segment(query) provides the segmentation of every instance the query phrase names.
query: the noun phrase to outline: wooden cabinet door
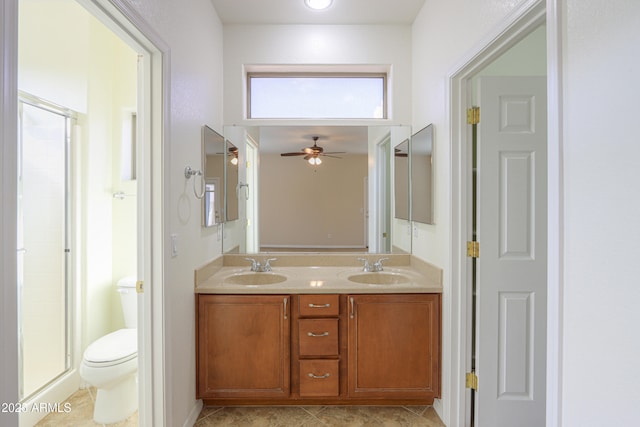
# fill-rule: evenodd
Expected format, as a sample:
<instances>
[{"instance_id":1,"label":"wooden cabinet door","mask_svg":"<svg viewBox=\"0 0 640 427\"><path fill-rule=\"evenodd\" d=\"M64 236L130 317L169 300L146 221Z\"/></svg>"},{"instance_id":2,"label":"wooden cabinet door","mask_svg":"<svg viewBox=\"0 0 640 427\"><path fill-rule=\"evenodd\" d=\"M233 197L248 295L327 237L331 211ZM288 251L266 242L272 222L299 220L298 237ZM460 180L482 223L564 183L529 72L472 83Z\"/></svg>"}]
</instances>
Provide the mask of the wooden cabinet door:
<instances>
[{"instance_id":1,"label":"wooden cabinet door","mask_svg":"<svg viewBox=\"0 0 640 427\"><path fill-rule=\"evenodd\" d=\"M432 401L440 392L440 294L397 294L393 295L349 295L349 312L348 335L349 342L348 387L350 397L402 399L424 399Z\"/></svg>"},{"instance_id":2,"label":"wooden cabinet door","mask_svg":"<svg viewBox=\"0 0 640 427\"><path fill-rule=\"evenodd\" d=\"M281 295L245 295L241 296L227 295L199 295L197 327L198 342L197 355L197 382L198 398L281 398L289 396L290 386L290 349L289 296Z\"/></svg>"}]
</instances>

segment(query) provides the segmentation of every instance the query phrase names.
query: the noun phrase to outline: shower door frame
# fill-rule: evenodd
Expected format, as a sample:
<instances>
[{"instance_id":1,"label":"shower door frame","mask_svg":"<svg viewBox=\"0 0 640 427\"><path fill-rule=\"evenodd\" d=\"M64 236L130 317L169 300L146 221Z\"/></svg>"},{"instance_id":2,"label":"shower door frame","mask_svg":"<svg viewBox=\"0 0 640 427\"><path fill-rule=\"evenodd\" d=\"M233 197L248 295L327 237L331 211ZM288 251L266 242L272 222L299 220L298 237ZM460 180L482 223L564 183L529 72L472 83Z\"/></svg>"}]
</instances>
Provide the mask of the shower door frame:
<instances>
[{"instance_id":1,"label":"shower door frame","mask_svg":"<svg viewBox=\"0 0 640 427\"><path fill-rule=\"evenodd\" d=\"M18 152L18 177L24 173L23 160L24 143L23 138L24 123L23 118L23 105L28 105L58 116L64 119L65 130L64 135L64 215L63 223L64 231L64 297L65 307L64 311L65 333L65 366L64 370L27 395L24 394L24 346L23 319L24 305L23 292L24 284L19 288L18 297L18 306L19 348L19 396L21 401L26 401L32 399L52 384L62 381L64 377L73 374L75 359L77 351L73 328L73 318L76 308L76 295L74 291L73 258L71 252L73 233L71 216L72 212L72 155L71 151L72 143L72 128L77 122L78 116L76 112L25 92L19 91L18 102L19 125L18 132L19 141ZM23 248L18 248L18 258L22 249L22 257L27 251ZM19 281L22 273L17 271Z\"/></svg>"}]
</instances>

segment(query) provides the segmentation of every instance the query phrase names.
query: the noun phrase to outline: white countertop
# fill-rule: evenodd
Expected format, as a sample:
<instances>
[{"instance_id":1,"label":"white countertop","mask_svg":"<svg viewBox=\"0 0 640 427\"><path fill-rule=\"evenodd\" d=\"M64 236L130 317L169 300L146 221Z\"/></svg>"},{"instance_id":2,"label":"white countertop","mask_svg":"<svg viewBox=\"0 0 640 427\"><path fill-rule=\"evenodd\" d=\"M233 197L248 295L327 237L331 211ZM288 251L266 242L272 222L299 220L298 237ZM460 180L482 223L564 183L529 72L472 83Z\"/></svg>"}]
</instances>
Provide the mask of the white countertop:
<instances>
[{"instance_id":1,"label":"white countertop","mask_svg":"<svg viewBox=\"0 0 640 427\"><path fill-rule=\"evenodd\" d=\"M409 266L386 267L379 274L392 281L397 278L405 283L381 284L357 283L348 278L359 275L375 275L379 273L364 273L362 267L338 266L288 266L278 267L274 266L272 272L252 273L248 267L226 266L220 268L212 275L195 287L195 292L203 294L315 294L330 293L334 294L391 293L442 293L442 288L441 284L422 274L416 269ZM254 284L234 284L228 282L235 280L252 282L254 278L260 281L264 279L287 279L278 283L253 285ZM254 275L269 275L274 277L258 277ZM375 276L369 279L377 280Z\"/></svg>"}]
</instances>

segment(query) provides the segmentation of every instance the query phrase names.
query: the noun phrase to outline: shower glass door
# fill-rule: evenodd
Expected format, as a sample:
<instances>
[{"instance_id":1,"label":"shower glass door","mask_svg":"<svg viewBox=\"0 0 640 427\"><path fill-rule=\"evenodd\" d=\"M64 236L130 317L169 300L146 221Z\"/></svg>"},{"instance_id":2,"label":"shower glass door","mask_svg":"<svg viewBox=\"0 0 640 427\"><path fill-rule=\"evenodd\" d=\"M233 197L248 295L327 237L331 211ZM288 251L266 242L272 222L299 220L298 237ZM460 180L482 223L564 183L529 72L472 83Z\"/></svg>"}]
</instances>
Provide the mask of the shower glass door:
<instances>
[{"instance_id":1,"label":"shower glass door","mask_svg":"<svg viewBox=\"0 0 640 427\"><path fill-rule=\"evenodd\" d=\"M56 379L70 368L69 261L69 157L71 113L26 96L21 98L19 105L18 232L18 267L20 363L20 399L27 398Z\"/></svg>"}]
</instances>

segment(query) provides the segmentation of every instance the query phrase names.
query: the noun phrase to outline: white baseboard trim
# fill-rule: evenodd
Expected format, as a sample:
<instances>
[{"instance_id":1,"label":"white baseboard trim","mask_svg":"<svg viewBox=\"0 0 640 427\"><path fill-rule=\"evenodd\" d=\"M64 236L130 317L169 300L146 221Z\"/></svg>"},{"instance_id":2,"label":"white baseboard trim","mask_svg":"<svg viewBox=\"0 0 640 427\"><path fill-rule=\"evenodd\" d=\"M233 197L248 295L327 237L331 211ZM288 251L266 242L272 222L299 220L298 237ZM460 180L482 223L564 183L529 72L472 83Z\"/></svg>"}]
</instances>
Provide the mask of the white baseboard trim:
<instances>
[{"instance_id":1,"label":"white baseboard trim","mask_svg":"<svg viewBox=\"0 0 640 427\"><path fill-rule=\"evenodd\" d=\"M203 401L201 400L196 400L195 404L189 414L187 418L183 424L183 427L193 427L198 419L199 416L202 411L203 407Z\"/></svg>"}]
</instances>

